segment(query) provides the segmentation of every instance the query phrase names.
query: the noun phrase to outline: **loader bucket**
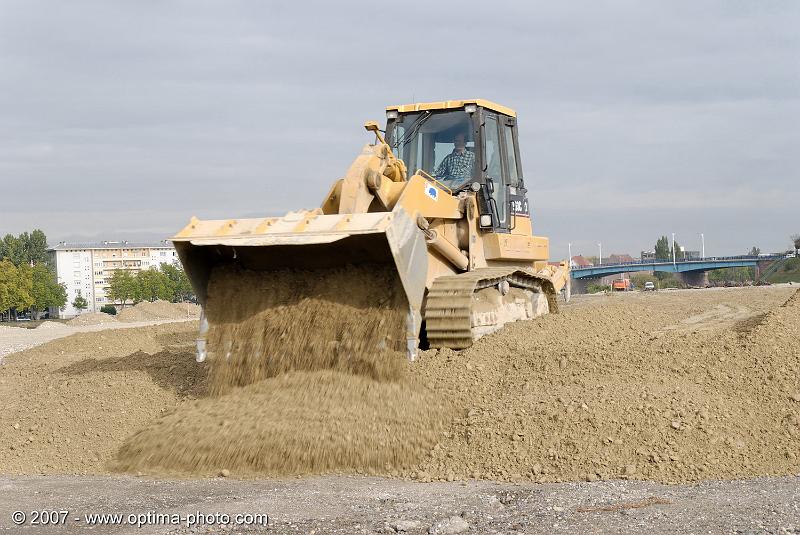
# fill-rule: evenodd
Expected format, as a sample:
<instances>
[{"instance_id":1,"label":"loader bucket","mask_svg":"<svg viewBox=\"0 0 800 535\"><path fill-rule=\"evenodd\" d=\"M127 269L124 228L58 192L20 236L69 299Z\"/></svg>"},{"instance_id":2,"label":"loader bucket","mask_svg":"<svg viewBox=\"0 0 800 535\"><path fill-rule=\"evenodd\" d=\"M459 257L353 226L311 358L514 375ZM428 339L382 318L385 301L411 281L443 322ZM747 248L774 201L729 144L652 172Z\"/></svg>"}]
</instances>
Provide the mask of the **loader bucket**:
<instances>
[{"instance_id":1,"label":"loader bucket","mask_svg":"<svg viewBox=\"0 0 800 535\"><path fill-rule=\"evenodd\" d=\"M204 360L206 352L205 335L211 322L230 321L223 318L212 318L207 315L206 307L209 296L209 282L215 269L236 268L251 272L283 273L287 270L306 270L318 272L351 266L375 265L384 266L399 278L407 309L405 341L408 356L412 359L416 356L428 262L424 235L404 211L371 213L323 215L318 210L311 212L292 212L281 218L203 221L194 219L172 240L204 312L201 318L201 331L198 340L198 361ZM235 311L237 304L234 296L228 306Z\"/></svg>"}]
</instances>

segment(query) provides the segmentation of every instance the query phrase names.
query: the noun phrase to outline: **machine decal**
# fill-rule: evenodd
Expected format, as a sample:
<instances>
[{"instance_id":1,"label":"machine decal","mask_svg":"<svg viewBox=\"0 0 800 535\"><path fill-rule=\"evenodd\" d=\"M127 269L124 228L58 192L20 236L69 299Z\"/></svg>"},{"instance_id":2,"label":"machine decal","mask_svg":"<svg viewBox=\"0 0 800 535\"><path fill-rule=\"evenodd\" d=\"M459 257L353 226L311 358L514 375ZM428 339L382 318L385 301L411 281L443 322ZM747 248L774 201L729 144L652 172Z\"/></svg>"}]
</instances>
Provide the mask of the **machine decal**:
<instances>
[{"instance_id":1,"label":"machine decal","mask_svg":"<svg viewBox=\"0 0 800 535\"><path fill-rule=\"evenodd\" d=\"M511 213L516 216L529 216L529 206L527 197L524 193L521 195L511 195Z\"/></svg>"},{"instance_id":2,"label":"machine decal","mask_svg":"<svg viewBox=\"0 0 800 535\"><path fill-rule=\"evenodd\" d=\"M425 188L425 192L427 196L428 196L435 201L438 201L438 191L436 187L432 185L428 184Z\"/></svg>"}]
</instances>

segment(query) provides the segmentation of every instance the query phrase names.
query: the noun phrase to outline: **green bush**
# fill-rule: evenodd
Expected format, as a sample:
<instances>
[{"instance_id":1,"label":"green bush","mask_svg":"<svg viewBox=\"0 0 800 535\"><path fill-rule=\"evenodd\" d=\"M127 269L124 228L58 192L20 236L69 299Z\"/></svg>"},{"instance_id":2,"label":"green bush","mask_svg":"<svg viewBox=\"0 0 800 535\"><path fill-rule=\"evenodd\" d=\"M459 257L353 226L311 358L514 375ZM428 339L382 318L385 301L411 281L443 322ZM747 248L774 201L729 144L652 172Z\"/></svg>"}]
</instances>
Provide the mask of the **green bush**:
<instances>
[{"instance_id":1,"label":"green bush","mask_svg":"<svg viewBox=\"0 0 800 535\"><path fill-rule=\"evenodd\" d=\"M587 293L596 293L608 291L611 292L611 285L604 285L591 283L587 285Z\"/></svg>"},{"instance_id":2,"label":"green bush","mask_svg":"<svg viewBox=\"0 0 800 535\"><path fill-rule=\"evenodd\" d=\"M117 312L116 308L112 305L105 305L100 308L101 313L102 312L111 315L115 315L118 313Z\"/></svg>"}]
</instances>

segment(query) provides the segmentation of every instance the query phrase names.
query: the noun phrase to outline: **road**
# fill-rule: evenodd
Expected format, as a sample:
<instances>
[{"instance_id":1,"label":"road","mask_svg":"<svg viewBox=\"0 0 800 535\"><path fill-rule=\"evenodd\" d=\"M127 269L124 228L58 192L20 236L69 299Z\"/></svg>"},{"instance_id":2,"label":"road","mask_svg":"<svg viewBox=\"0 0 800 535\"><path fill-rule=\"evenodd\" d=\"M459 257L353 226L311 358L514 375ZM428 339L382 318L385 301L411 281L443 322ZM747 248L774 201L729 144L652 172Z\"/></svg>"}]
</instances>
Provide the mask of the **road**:
<instances>
[{"instance_id":1,"label":"road","mask_svg":"<svg viewBox=\"0 0 800 535\"><path fill-rule=\"evenodd\" d=\"M25 476L0 478L0 533L47 534L100 532L114 534L209 533L394 533L405 527L407 533L425 533L448 524L453 532L489 534L499 533L800 533L800 477L762 478L734 481L711 481L686 485L666 485L644 481L611 481L541 484L516 484L475 481L426 483L354 476L334 476L284 480L236 480L223 478L199 480L158 480L130 477ZM263 513L269 515L269 526L164 525L88 527L82 515L96 513L145 514L149 512L184 515L225 513L230 515ZM32 511L69 510L65 526L29 526ZM19 527L10 522L14 511L26 512L26 525Z\"/></svg>"}]
</instances>

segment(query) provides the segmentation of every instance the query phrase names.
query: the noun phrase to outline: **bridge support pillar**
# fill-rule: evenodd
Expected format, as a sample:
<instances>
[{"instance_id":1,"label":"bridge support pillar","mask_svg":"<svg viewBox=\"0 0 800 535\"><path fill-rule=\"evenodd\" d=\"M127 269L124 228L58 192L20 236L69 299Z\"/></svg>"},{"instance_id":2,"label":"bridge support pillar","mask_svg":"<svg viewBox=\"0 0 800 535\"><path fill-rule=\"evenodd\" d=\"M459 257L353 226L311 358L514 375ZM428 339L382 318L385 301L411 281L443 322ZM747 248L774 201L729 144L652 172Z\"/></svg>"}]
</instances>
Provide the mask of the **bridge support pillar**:
<instances>
[{"instance_id":1,"label":"bridge support pillar","mask_svg":"<svg viewBox=\"0 0 800 535\"><path fill-rule=\"evenodd\" d=\"M677 274L679 280L685 284L689 286L698 287L705 287L709 284L708 277L708 271L694 271L692 272L683 272Z\"/></svg>"},{"instance_id":2,"label":"bridge support pillar","mask_svg":"<svg viewBox=\"0 0 800 535\"><path fill-rule=\"evenodd\" d=\"M587 293L587 287L590 282L597 279L579 279L571 278L571 294L583 294Z\"/></svg>"}]
</instances>

